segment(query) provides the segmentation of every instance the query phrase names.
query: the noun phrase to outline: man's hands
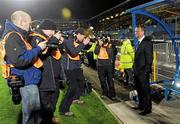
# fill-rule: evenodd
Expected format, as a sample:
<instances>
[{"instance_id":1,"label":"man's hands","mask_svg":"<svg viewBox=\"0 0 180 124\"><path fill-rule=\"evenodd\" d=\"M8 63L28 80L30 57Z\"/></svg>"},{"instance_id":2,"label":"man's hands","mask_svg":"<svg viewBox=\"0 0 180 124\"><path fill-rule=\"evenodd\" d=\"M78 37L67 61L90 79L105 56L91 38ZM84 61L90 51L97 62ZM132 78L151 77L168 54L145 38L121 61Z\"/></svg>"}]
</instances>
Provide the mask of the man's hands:
<instances>
[{"instance_id":1,"label":"man's hands","mask_svg":"<svg viewBox=\"0 0 180 124\"><path fill-rule=\"evenodd\" d=\"M59 44L62 44L64 41L64 37L61 37L59 41Z\"/></svg>"},{"instance_id":2,"label":"man's hands","mask_svg":"<svg viewBox=\"0 0 180 124\"><path fill-rule=\"evenodd\" d=\"M102 46L103 42L102 40L98 40L100 46Z\"/></svg>"},{"instance_id":3,"label":"man's hands","mask_svg":"<svg viewBox=\"0 0 180 124\"><path fill-rule=\"evenodd\" d=\"M59 30L57 33L52 36L56 37L59 41L62 36Z\"/></svg>"},{"instance_id":4,"label":"man's hands","mask_svg":"<svg viewBox=\"0 0 180 124\"><path fill-rule=\"evenodd\" d=\"M41 42L37 45L42 49L40 50L44 50L47 46L47 42L49 41L42 41L44 42Z\"/></svg>"},{"instance_id":5,"label":"man's hands","mask_svg":"<svg viewBox=\"0 0 180 124\"><path fill-rule=\"evenodd\" d=\"M56 37L59 41L59 44L62 44L64 42L64 38L59 30L57 33L52 36Z\"/></svg>"}]
</instances>

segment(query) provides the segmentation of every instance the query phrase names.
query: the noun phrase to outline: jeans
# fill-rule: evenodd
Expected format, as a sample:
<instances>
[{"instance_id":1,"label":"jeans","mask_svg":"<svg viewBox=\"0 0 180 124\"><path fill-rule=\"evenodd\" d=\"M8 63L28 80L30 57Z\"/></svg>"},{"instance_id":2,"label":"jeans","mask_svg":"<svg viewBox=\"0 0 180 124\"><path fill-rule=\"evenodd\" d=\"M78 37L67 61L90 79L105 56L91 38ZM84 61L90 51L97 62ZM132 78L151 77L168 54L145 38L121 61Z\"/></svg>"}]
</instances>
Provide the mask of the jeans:
<instances>
[{"instance_id":1,"label":"jeans","mask_svg":"<svg viewBox=\"0 0 180 124\"><path fill-rule=\"evenodd\" d=\"M39 113L40 108L40 104L39 91L37 85L29 85L25 86L21 88L20 87L20 91L22 98L22 109L23 117L22 124L39 124L41 120Z\"/></svg>"}]
</instances>

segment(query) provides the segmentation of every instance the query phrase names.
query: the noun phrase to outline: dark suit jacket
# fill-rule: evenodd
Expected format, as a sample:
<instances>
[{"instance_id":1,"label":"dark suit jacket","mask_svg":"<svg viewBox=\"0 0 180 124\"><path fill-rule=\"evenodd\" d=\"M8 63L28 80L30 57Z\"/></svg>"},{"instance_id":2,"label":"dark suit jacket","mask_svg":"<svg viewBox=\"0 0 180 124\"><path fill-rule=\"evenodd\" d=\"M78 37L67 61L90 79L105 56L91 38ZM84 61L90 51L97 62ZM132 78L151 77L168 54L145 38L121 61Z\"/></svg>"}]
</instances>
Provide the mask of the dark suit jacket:
<instances>
[{"instance_id":1,"label":"dark suit jacket","mask_svg":"<svg viewBox=\"0 0 180 124\"><path fill-rule=\"evenodd\" d=\"M152 68L153 56L153 43L151 42L151 38L149 37L145 37L140 44L138 48L135 53L135 58L133 67L134 71L134 74L137 75L144 73L147 73L148 74L152 72Z\"/></svg>"}]
</instances>

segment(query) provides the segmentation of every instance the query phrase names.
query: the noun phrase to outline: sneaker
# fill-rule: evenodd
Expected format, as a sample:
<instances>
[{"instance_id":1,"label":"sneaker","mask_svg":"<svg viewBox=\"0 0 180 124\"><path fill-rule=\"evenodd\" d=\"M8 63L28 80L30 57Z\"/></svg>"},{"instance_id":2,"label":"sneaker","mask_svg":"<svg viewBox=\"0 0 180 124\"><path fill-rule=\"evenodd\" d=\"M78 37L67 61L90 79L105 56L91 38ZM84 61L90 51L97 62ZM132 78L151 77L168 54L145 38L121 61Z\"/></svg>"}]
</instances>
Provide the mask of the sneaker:
<instances>
[{"instance_id":1,"label":"sneaker","mask_svg":"<svg viewBox=\"0 0 180 124\"><path fill-rule=\"evenodd\" d=\"M52 123L55 124L59 124L60 123L60 119L57 117L53 117L52 119Z\"/></svg>"},{"instance_id":2,"label":"sneaker","mask_svg":"<svg viewBox=\"0 0 180 124\"><path fill-rule=\"evenodd\" d=\"M69 117L74 116L74 113L72 112L66 112L64 113L60 113L63 115Z\"/></svg>"},{"instance_id":3,"label":"sneaker","mask_svg":"<svg viewBox=\"0 0 180 124\"><path fill-rule=\"evenodd\" d=\"M81 100L73 100L73 103L76 104L84 104L85 102Z\"/></svg>"},{"instance_id":4,"label":"sneaker","mask_svg":"<svg viewBox=\"0 0 180 124\"><path fill-rule=\"evenodd\" d=\"M103 95L101 95L102 100L103 99L107 98L107 96Z\"/></svg>"},{"instance_id":5,"label":"sneaker","mask_svg":"<svg viewBox=\"0 0 180 124\"><path fill-rule=\"evenodd\" d=\"M66 116L74 116L74 113L72 112L67 112L63 114Z\"/></svg>"},{"instance_id":6,"label":"sneaker","mask_svg":"<svg viewBox=\"0 0 180 124\"><path fill-rule=\"evenodd\" d=\"M119 101L117 97L109 97L112 101L117 102Z\"/></svg>"}]
</instances>

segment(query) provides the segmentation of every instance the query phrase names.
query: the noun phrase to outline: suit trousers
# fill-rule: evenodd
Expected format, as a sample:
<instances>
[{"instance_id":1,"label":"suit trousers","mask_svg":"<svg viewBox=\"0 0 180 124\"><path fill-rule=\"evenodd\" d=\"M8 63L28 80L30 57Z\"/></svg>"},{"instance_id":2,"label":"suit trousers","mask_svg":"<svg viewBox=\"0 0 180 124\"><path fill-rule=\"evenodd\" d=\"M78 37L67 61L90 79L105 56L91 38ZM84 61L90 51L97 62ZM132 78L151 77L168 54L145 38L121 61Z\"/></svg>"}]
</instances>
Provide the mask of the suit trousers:
<instances>
[{"instance_id":1,"label":"suit trousers","mask_svg":"<svg viewBox=\"0 0 180 124\"><path fill-rule=\"evenodd\" d=\"M139 104L138 106L139 108L144 110L146 111L150 111L152 108L151 92L150 88L149 79L149 74L145 73L140 73L142 74L136 75L134 76L135 86L135 87L137 91L139 100Z\"/></svg>"}]
</instances>

